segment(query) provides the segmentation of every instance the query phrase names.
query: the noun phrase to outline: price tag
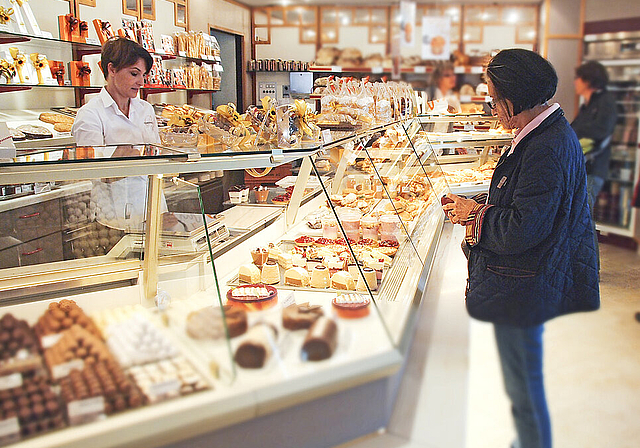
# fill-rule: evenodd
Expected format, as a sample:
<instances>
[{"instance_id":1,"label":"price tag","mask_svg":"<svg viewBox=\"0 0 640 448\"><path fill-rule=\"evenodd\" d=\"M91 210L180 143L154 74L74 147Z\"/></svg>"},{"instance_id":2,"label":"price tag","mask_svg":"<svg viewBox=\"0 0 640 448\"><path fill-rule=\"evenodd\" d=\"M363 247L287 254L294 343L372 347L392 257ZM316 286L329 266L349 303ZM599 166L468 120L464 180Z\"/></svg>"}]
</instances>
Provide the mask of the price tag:
<instances>
[{"instance_id":1,"label":"price tag","mask_svg":"<svg viewBox=\"0 0 640 448\"><path fill-rule=\"evenodd\" d=\"M46 80L45 81L45 85L56 86L58 85L58 83L56 79L48 79Z\"/></svg>"},{"instance_id":2,"label":"price tag","mask_svg":"<svg viewBox=\"0 0 640 448\"><path fill-rule=\"evenodd\" d=\"M98 45L100 45L99 41L95 38L88 38L88 36L85 40L87 44Z\"/></svg>"},{"instance_id":3,"label":"price tag","mask_svg":"<svg viewBox=\"0 0 640 448\"><path fill-rule=\"evenodd\" d=\"M19 373L15 373L10 375L0 377L0 390L10 389L22 386L22 375Z\"/></svg>"},{"instance_id":4,"label":"price tag","mask_svg":"<svg viewBox=\"0 0 640 448\"><path fill-rule=\"evenodd\" d=\"M215 65L214 63L214 69L219 72L224 72L224 69L222 65L216 63Z\"/></svg>"},{"instance_id":5,"label":"price tag","mask_svg":"<svg viewBox=\"0 0 640 448\"><path fill-rule=\"evenodd\" d=\"M414 67L414 73L419 74L425 74L426 72L426 67L424 66L418 66Z\"/></svg>"},{"instance_id":6,"label":"price tag","mask_svg":"<svg viewBox=\"0 0 640 448\"><path fill-rule=\"evenodd\" d=\"M186 51L178 51L178 55L182 57L186 57L187 55L186 56Z\"/></svg>"},{"instance_id":7,"label":"price tag","mask_svg":"<svg viewBox=\"0 0 640 448\"><path fill-rule=\"evenodd\" d=\"M155 54L161 55L165 55L167 54L165 50L163 49L156 49L155 52Z\"/></svg>"},{"instance_id":8,"label":"price tag","mask_svg":"<svg viewBox=\"0 0 640 448\"><path fill-rule=\"evenodd\" d=\"M45 349L49 348L57 343L60 339L62 337L62 333L57 333L55 334L47 335L42 337L40 342L43 349Z\"/></svg>"},{"instance_id":9,"label":"price tag","mask_svg":"<svg viewBox=\"0 0 640 448\"><path fill-rule=\"evenodd\" d=\"M20 430L17 416L12 418L0 421L0 437L5 437L19 432Z\"/></svg>"},{"instance_id":10,"label":"price tag","mask_svg":"<svg viewBox=\"0 0 640 448\"><path fill-rule=\"evenodd\" d=\"M471 67L471 73L474 74L482 74L483 72L483 67L481 66L473 66L475 67Z\"/></svg>"},{"instance_id":11,"label":"price tag","mask_svg":"<svg viewBox=\"0 0 640 448\"><path fill-rule=\"evenodd\" d=\"M332 142L332 137L330 129L324 129L322 132L322 139L324 144L328 144Z\"/></svg>"},{"instance_id":12,"label":"price tag","mask_svg":"<svg viewBox=\"0 0 640 448\"><path fill-rule=\"evenodd\" d=\"M81 400L73 401L68 403L67 408L68 415L70 419L76 419L90 415L104 413L105 409L104 396L99 396Z\"/></svg>"},{"instance_id":13,"label":"price tag","mask_svg":"<svg viewBox=\"0 0 640 448\"><path fill-rule=\"evenodd\" d=\"M208 56L204 54L200 54L200 59L205 60L209 59L208 58Z\"/></svg>"},{"instance_id":14,"label":"price tag","mask_svg":"<svg viewBox=\"0 0 640 448\"><path fill-rule=\"evenodd\" d=\"M74 359L74 360L61 364L53 366L52 371L52 377L55 379L59 379L69 375L71 371L75 369L82 370L84 366L84 361L81 359Z\"/></svg>"},{"instance_id":15,"label":"price tag","mask_svg":"<svg viewBox=\"0 0 640 448\"><path fill-rule=\"evenodd\" d=\"M465 73L465 67L463 66L454 66L454 73L459 74Z\"/></svg>"},{"instance_id":16,"label":"price tag","mask_svg":"<svg viewBox=\"0 0 640 448\"><path fill-rule=\"evenodd\" d=\"M374 74L379 74L383 73L383 67L381 66L377 66L379 67L372 67L371 69L371 73Z\"/></svg>"},{"instance_id":17,"label":"price tag","mask_svg":"<svg viewBox=\"0 0 640 448\"><path fill-rule=\"evenodd\" d=\"M293 292L291 292L285 299L282 304L283 308L287 308L288 307L296 304L295 297L295 293Z\"/></svg>"},{"instance_id":18,"label":"price tag","mask_svg":"<svg viewBox=\"0 0 640 448\"><path fill-rule=\"evenodd\" d=\"M342 67L340 66L331 66L331 70L332 72L341 73L342 71Z\"/></svg>"},{"instance_id":19,"label":"price tag","mask_svg":"<svg viewBox=\"0 0 640 448\"><path fill-rule=\"evenodd\" d=\"M465 123L464 126L464 131L474 131L475 129L473 123Z\"/></svg>"},{"instance_id":20,"label":"price tag","mask_svg":"<svg viewBox=\"0 0 640 448\"><path fill-rule=\"evenodd\" d=\"M151 385L149 389L149 395L156 397L161 397L173 393L178 393L181 385L180 381L178 379L174 379Z\"/></svg>"}]
</instances>

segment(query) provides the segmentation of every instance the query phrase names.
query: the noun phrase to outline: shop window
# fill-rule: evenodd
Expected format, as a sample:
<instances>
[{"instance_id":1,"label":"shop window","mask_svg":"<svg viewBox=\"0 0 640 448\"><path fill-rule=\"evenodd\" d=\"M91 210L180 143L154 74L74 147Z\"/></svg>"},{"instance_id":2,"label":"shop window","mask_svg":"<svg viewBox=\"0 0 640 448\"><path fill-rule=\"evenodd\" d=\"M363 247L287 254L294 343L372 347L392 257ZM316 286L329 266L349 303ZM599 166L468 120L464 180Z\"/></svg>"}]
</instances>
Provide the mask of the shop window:
<instances>
[{"instance_id":1,"label":"shop window","mask_svg":"<svg viewBox=\"0 0 640 448\"><path fill-rule=\"evenodd\" d=\"M483 39L483 27L479 25L465 25L464 30L463 39L464 43L482 43Z\"/></svg>"},{"instance_id":2,"label":"shop window","mask_svg":"<svg viewBox=\"0 0 640 448\"><path fill-rule=\"evenodd\" d=\"M300 43L315 44L317 39L317 33L315 25L312 27L309 26L305 27L300 27Z\"/></svg>"},{"instance_id":3,"label":"shop window","mask_svg":"<svg viewBox=\"0 0 640 448\"><path fill-rule=\"evenodd\" d=\"M321 32L321 44L338 44L338 28L335 26L323 26Z\"/></svg>"},{"instance_id":4,"label":"shop window","mask_svg":"<svg viewBox=\"0 0 640 448\"><path fill-rule=\"evenodd\" d=\"M261 9L257 9L253 11L254 24L257 26L258 25L268 25L268 12L265 10Z\"/></svg>"},{"instance_id":5,"label":"shop window","mask_svg":"<svg viewBox=\"0 0 640 448\"><path fill-rule=\"evenodd\" d=\"M353 20L355 25L368 25L370 22L370 12L368 8L356 8L354 12L354 16Z\"/></svg>"},{"instance_id":6,"label":"shop window","mask_svg":"<svg viewBox=\"0 0 640 448\"><path fill-rule=\"evenodd\" d=\"M379 24L386 25L387 23L387 9L385 8L372 8L371 11L371 24Z\"/></svg>"},{"instance_id":7,"label":"shop window","mask_svg":"<svg viewBox=\"0 0 640 448\"><path fill-rule=\"evenodd\" d=\"M520 7L515 6L511 7L502 7L502 20L504 23L515 24L519 25L522 24L535 24L537 17L537 8L533 7Z\"/></svg>"},{"instance_id":8,"label":"shop window","mask_svg":"<svg viewBox=\"0 0 640 448\"><path fill-rule=\"evenodd\" d=\"M375 44L386 43L387 39L387 26L371 26L369 29L369 43Z\"/></svg>"},{"instance_id":9,"label":"shop window","mask_svg":"<svg viewBox=\"0 0 640 448\"><path fill-rule=\"evenodd\" d=\"M286 24L292 26L296 26L300 25L301 20L300 16L300 12L298 8L294 8L296 9L287 9L285 14L286 20Z\"/></svg>"},{"instance_id":10,"label":"shop window","mask_svg":"<svg viewBox=\"0 0 640 448\"><path fill-rule=\"evenodd\" d=\"M324 24L328 24L333 25L337 24L337 16L338 18L337 12L335 8L328 8L322 7L321 10L321 23Z\"/></svg>"},{"instance_id":11,"label":"shop window","mask_svg":"<svg viewBox=\"0 0 640 448\"><path fill-rule=\"evenodd\" d=\"M482 6L466 6L465 9L465 15L464 20L468 23L477 23L482 22L482 18L483 8Z\"/></svg>"},{"instance_id":12,"label":"shop window","mask_svg":"<svg viewBox=\"0 0 640 448\"><path fill-rule=\"evenodd\" d=\"M350 9L339 9L337 13L338 20L338 24L341 26L350 26L352 23L352 19L353 13L352 9L348 8Z\"/></svg>"},{"instance_id":13,"label":"shop window","mask_svg":"<svg viewBox=\"0 0 640 448\"><path fill-rule=\"evenodd\" d=\"M313 6L308 8L301 8L301 21L303 25L309 25L313 24L314 25L317 23L316 10Z\"/></svg>"}]
</instances>

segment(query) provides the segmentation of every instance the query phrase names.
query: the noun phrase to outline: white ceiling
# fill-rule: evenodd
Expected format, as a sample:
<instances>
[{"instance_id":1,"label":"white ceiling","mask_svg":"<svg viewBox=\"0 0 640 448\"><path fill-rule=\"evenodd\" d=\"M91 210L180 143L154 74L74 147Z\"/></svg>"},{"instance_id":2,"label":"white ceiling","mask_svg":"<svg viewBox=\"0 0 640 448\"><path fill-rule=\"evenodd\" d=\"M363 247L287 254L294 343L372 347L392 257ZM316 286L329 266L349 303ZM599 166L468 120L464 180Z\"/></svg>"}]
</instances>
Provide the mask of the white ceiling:
<instances>
[{"instance_id":1,"label":"white ceiling","mask_svg":"<svg viewBox=\"0 0 640 448\"><path fill-rule=\"evenodd\" d=\"M397 4L400 2L391 2L388 0L348 0L343 3L336 0L239 0L245 4L251 6L289 5L328 5L353 6L382 5L388 5ZM417 3L421 4L462 4L508 4L512 5L517 4L540 4L543 0L461 0L457 1L453 0L431 0Z\"/></svg>"}]
</instances>

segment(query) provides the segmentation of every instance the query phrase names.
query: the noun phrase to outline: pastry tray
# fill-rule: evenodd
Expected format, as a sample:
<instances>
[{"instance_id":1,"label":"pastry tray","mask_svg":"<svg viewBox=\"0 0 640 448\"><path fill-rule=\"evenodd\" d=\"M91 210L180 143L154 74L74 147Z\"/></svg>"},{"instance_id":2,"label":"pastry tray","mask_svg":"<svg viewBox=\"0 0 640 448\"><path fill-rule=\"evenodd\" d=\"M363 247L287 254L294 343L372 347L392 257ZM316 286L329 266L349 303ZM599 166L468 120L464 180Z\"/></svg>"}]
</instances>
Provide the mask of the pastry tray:
<instances>
[{"instance_id":1,"label":"pastry tray","mask_svg":"<svg viewBox=\"0 0 640 448\"><path fill-rule=\"evenodd\" d=\"M284 279L284 275L285 269L278 264L278 266L280 273L280 280L278 283L270 285L280 289L287 289L299 291L328 292L338 293L343 292L352 292L333 288L316 288L309 286L294 286L285 284ZM378 288L372 292L374 296L382 289L388 274L393 269L393 262L390 268L384 267L381 280L378 280ZM285 240L278 242L278 246L284 251L290 251L296 244L292 241ZM348 269L356 283L360 274L356 264L349 264ZM238 275L236 274L226 283L230 286L237 286L246 285L247 283L241 282ZM321 260L312 259L308 261L308 266L307 270L311 272L315 266L321 264Z\"/></svg>"}]
</instances>

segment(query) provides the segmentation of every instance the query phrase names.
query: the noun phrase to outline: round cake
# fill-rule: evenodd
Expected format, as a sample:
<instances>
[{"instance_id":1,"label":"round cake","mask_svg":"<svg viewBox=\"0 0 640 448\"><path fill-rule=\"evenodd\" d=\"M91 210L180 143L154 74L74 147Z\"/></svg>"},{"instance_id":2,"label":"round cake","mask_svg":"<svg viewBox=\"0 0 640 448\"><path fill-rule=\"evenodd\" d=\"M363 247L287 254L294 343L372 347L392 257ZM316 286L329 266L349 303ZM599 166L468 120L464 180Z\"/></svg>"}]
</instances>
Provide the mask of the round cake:
<instances>
[{"instance_id":1,"label":"round cake","mask_svg":"<svg viewBox=\"0 0 640 448\"><path fill-rule=\"evenodd\" d=\"M260 284L252 284L239 286L231 289L227 292L227 303L232 306L236 306L249 311L254 311L267 309L277 304L277 290L273 286Z\"/></svg>"},{"instance_id":2,"label":"round cake","mask_svg":"<svg viewBox=\"0 0 640 448\"><path fill-rule=\"evenodd\" d=\"M332 305L338 316L342 318L361 318L367 316L369 312L370 299L365 296L357 294L338 294L332 301Z\"/></svg>"},{"instance_id":3,"label":"round cake","mask_svg":"<svg viewBox=\"0 0 640 448\"><path fill-rule=\"evenodd\" d=\"M280 282L280 269L277 263L273 261L269 261L262 267L261 276L261 282L267 284L271 285L272 284L276 284Z\"/></svg>"}]
</instances>

